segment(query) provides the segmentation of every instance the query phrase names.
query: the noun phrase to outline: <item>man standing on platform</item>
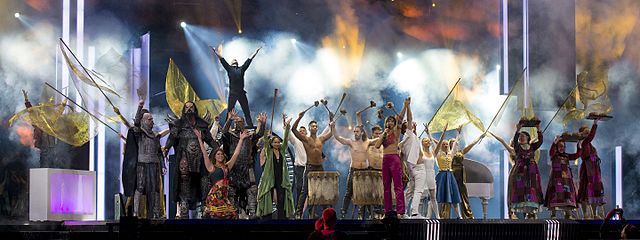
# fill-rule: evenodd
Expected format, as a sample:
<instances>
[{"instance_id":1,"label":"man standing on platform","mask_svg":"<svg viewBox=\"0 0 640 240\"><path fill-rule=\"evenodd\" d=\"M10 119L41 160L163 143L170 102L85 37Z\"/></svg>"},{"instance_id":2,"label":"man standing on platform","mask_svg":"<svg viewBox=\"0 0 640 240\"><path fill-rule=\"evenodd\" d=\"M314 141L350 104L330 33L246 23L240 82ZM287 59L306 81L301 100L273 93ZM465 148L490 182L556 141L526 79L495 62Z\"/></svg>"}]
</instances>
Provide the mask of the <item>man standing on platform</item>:
<instances>
[{"instance_id":1,"label":"man standing on platform","mask_svg":"<svg viewBox=\"0 0 640 240\"><path fill-rule=\"evenodd\" d=\"M261 48L260 46L250 58L246 60L242 66L238 66L238 61L235 59L232 60L230 65L223 57L222 58L214 48L212 48L214 53L221 63L227 72L229 80L229 93L227 111L229 115L231 110L235 108L236 101L240 103L240 104L249 128L253 128L253 124L250 112L248 101L244 87L244 77L245 73L253 59L257 54Z\"/></svg>"},{"instance_id":2,"label":"man standing on platform","mask_svg":"<svg viewBox=\"0 0 640 240\"><path fill-rule=\"evenodd\" d=\"M308 190L308 173L312 171L323 171L323 167L322 165L324 161L322 157L322 151L324 142L331 138L332 132L330 131L317 137L318 125L316 121L312 121L308 124L310 136L303 135L297 130L300 121L306 112L300 112L298 119L293 123L292 130L296 138L298 138L303 144L307 157L307 161L304 173L303 186L302 193L299 195L296 210L296 217L300 219L302 218L304 204L307 198ZM330 122L334 120L330 115Z\"/></svg>"},{"instance_id":3,"label":"man standing on platform","mask_svg":"<svg viewBox=\"0 0 640 240\"><path fill-rule=\"evenodd\" d=\"M174 182L172 194L178 203L176 218L197 218L196 208L202 199L201 174L204 169L203 162L207 157L202 153L207 151L202 149L199 138L214 148L218 146L215 142L209 131L207 122L199 117L198 111L195 104L190 101L184 104L181 118L169 123L170 133L164 149L165 156L172 146L175 151L176 160L178 164L176 170L172 175Z\"/></svg>"},{"instance_id":4,"label":"man standing on platform","mask_svg":"<svg viewBox=\"0 0 640 240\"><path fill-rule=\"evenodd\" d=\"M254 168L254 156L257 151L256 147L257 143L264 134L264 128L267 118L266 113L260 113L257 118L258 122L257 131L248 138L244 140L238 157L233 168L229 172L229 198L233 199L236 208L244 214L238 214L242 217L254 218L257 208L257 198L258 188ZM231 156L239 141L240 135L245 129L244 123L244 119L236 115L235 110L231 110L230 115L222 130L222 140L224 151L227 156ZM231 131L229 131L231 121L234 121L236 127Z\"/></svg>"}]
</instances>

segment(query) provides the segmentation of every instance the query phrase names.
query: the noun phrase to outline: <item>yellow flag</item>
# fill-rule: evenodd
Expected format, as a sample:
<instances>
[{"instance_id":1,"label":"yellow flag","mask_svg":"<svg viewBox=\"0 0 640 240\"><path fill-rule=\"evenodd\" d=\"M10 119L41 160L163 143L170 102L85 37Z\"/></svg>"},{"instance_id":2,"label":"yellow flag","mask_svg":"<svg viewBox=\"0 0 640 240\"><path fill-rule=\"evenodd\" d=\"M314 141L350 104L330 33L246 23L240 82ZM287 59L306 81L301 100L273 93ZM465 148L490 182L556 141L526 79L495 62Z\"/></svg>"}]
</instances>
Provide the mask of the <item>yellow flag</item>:
<instances>
[{"instance_id":1,"label":"yellow flag","mask_svg":"<svg viewBox=\"0 0 640 240\"><path fill-rule=\"evenodd\" d=\"M208 113L214 116L218 115L226 109L227 105L225 102L215 99L200 99L200 98L176 65L172 59L170 60L166 78L166 99L169 106L172 111L176 116L181 117L183 106L187 101L191 101L195 103L201 117L204 117Z\"/></svg>"},{"instance_id":2,"label":"yellow flag","mask_svg":"<svg viewBox=\"0 0 640 240\"><path fill-rule=\"evenodd\" d=\"M90 116L85 112L72 112L63 114L64 106L61 104L54 105L50 104L40 104L27 109L26 109L14 115L10 120L10 124L13 124L16 120L20 119L31 124L33 126L38 128L47 134L52 136L64 142L74 146L81 146L88 142L91 137L95 136L95 131L89 129L89 122Z\"/></svg>"},{"instance_id":3,"label":"yellow flag","mask_svg":"<svg viewBox=\"0 0 640 240\"><path fill-rule=\"evenodd\" d=\"M448 123L449 129L453 129L465 124L471 123L479 129L484 132L485 131L484 126L480 119L467 109L465 105L461 101L453 99L451 96L438 111L434 116L433 119L429 125L430 132L440 132L444 130L444 126Z\"/></svg>"}]
</instances>

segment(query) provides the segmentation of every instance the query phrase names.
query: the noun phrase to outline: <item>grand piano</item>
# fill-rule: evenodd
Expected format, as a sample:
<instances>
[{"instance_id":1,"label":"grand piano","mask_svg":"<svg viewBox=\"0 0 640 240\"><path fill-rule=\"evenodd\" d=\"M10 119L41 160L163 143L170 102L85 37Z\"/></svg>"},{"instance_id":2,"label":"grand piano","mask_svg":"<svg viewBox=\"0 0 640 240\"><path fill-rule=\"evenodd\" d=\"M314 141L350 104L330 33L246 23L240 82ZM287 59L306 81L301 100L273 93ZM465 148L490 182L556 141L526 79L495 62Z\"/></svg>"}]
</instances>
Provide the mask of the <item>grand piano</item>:
<instances>
[{"instance_id":1,"label":"grand piano","mask_svg":"<svg viewBox=\"0 0 640 240\"><path fill-rule=\"evenodd\" d=\"M489 199L493 196L494 193L493 176L491 172L488 167L481 163L477 161L465 158L463 164L465 168L466 176L466 185L469 198L473 197L477 197L482 200L483 214L483 219L487 219L487 211Z\"/></svg>"}]
</instances>

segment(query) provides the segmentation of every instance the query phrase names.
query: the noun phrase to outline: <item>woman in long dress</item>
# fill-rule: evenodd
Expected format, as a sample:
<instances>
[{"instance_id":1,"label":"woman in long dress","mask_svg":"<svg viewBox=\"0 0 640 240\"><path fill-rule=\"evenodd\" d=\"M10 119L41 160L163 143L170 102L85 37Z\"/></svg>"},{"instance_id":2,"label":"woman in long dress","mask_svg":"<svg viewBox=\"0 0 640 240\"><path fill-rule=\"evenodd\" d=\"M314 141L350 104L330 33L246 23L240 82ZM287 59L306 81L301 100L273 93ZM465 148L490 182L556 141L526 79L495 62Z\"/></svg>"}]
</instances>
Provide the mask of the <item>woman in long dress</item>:
<instances>
[{"instance_id":1,"label":"woman in long dress","mask_svg":"<svg viewBox=\"0 0 640 240\"><path fill-rule=\"evenodd\" d=\"M514 165L510 173L508 187L508 204L511 216L515 212L520 212L524 213L526 218L535 220L537 211L544 201L540 181L540 172L535 157L535 152L542 144L543 140L543 136L538 123L536 126L538 138L536 142L531 143L531 135L527 132L521 131L522 125L518 122L516 129L511 145L507 145L505 141L492 134L497 139L501 142L514 158Z\"/></svg>"},{"instance_id":2,"label":"woman in long dress","mask_svg":"<svg viewBox=\"0 0 640 240\"><path fill-rule=\"evenodd\" d=\"M552 145L549 152L550 156L551 166L550 176L545 195L545 205L551 212L551 218L555 218L557 209L565 212L565 219L571 218L571 212L577 207L576 202L576 191L570 166L570 161L579 158L582 152L579 143L578 146L577 152L573 154L569 154L565 152L566 147L564 141L561 136L557 136Z\"/></svg>"},{"instance_id":3,"label":"woman in long dress","mask_svg":"<svg viewBox=\"0 0 640 240\"><path fill-rule=\"evenodd\" d=\"M288 136L290 132L290 124L291 118L284 121L284 140L277 136L271 136L265 135L263 138L264 146L260 155L260 163L263 169L258 189L257 203L258 202L257 216L262 217L268 217L274 212L273 203L276 203L276 219L284 219L291 218L294 210L292 190L292 185L289 179L287 163L285 158L288 144ZM282 119L286 119L285 115Z\"/></svg>"},{"instance_id":4,"label":"woman in long dress","mask_svg":"<svg viewBox=\"0 0 640 240\"><path fill-rule=\"evenodd\" d=\"M237 218L237 211L235 206L231 202L228 196L228 190L229 184L228 173L230 169L232 169L238 157L243 141L251 135L245 130L240 134L240 138L232 156L228 162L223 150L219 148L214 151L213 161L205 161L205 166L209 174L209 180L212 184L205 201L204 212L204 218L225 219L233 219Z\"/></svg>"}]
</instances>

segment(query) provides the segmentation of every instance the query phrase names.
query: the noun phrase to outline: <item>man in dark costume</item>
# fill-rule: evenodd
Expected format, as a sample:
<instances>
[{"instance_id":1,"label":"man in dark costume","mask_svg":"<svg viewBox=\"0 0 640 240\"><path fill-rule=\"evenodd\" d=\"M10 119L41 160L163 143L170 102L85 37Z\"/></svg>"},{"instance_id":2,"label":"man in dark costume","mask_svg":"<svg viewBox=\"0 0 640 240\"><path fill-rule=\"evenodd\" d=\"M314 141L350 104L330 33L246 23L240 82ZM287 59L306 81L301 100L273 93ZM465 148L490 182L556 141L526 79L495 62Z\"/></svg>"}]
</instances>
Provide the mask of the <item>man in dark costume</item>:
<instances>
[{"instance_id":1,"label":"man in dark costume","mask_svg":"<svg viewBox=\"0 0 640 240\"><path fill-rule=\"evenodd\" d=\"M227 72L229 80L229 96L227 101L228 105L227 109L228 113L235 108L236 101L240 103L240 104L249 128L253 128L253 124L250 112L248 101L244 87L244 77L245 73L253 59L257 54L261 48L260 46L250 58L246 60L242 66L238 66L238 61L235 59L233 59L230 65L224 58L220 56L214 48L213 50L215 55L216 55Z\"/></svg>"},{"instance_id":2,"label":"man in dark costume","mask_svg":"<svg viewBox=\"0 0 640 240\"><path fill-rule=\"evenodd\" d=\"M144 101L140 100L133 125L128 131L123 163L122 178L125 195L129 198L133 197L133 216L145 216L152 219L164 218L164 207L161 203L161 198L163 195L161 192L163 182L161 177L166 171L166 167L162 153L160 142L161 135L152 131L154 124L152 115L147 109L143 109ZM146 202L147 210L146 214L140 212L140 199L142 195L146 195Z\"/></svg>"},{"instance_id":3,"label":"man in dark costume","mask_svg":"<svg viewBox=\"0 0 640 240\"><path fill-rule=\"evenodd\" d=\"M264 133L264 127L266 120L266 113L259 113L258 120L257 132L244 141L234 167L229 171L230 181L229 197L233 199L235 206L246 214L248 218L254 218L257 208L257 198L258 188L254 169L255 159L257 151L257 144ZM231 156L238 143L240 134L245 128L244 123L244 119L236 115L235 110L231 110L229 119L226 121L222 131L222 140L224 151L227 156ZM231 131L229 131L231 121L234 121L236 127Z\"/></svg>"},{"instance_id":4,"label":"man in dark costume","mask_svg":"<svg viewBox=\"0 0 640 240\"><path fill-rule=\"evenodd\" d=\"M197 214L195 210L202 198L201 177L203 172L205 171L203 162L206 157L206 150L201 148L200 142L203 141L215 149L218 147L210 133L207 122L199 117L198 111L195 104L190 101L185 103L182 112L182 117L169 124L170 130L170 134L164 149L165 154L172 146L174 148L176 159L178 166L172 176L174 183L172 193L178 204L178 209L176 214L176 218L196 218Z\"/></svg>"}]
</instances>

